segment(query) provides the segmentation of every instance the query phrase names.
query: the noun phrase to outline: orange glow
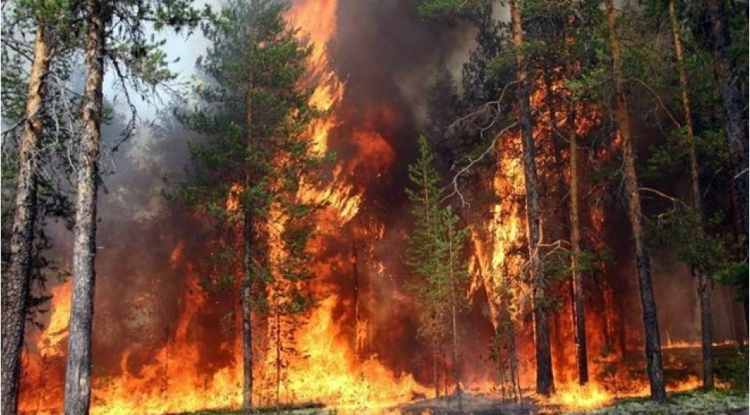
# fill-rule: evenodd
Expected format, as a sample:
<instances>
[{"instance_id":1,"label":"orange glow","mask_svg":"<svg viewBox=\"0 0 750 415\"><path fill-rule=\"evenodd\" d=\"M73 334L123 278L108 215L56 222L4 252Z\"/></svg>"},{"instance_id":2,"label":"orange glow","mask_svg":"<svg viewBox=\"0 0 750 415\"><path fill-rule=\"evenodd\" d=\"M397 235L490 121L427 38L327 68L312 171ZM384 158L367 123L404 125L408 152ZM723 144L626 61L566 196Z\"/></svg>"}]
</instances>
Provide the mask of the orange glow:
<instances>
[{"instance_id":1,"label":"orange glow","mask_svg":"<svg viewBox=\"0 0 750 415\"><path fill-rule=\"evenodd\" d=\"M598 384L594 383L589 383L583 386L576 384L566 385L550 399L550 404L559 405L568 410L584 410L602 407L612 403L614 398L611 393Z\"/></svg>"},{"instance_id":2,"label":"orange glow","mask_svg":"<svg viewBox=\"0 0 750 415\"><path fill-rule=\"evenodd\" d=\"M226 201L226 210L233 212L240 212L240 206L243 189L241 185L235 183L231 185Z\"/></svg>"},{"instance_id":3,"label":"orange glow","mask_svg":"<svg viewBox=\"0 0 750 415\"><path fill-rule=\"evenodd\" d=\"M254 404L272 407L278 390L280 403L320 402L341 413L383 413L418 397L434 397L434 388L427 379L432 361L403 371L392 361L419 348L415 327L394 325L389 319L398 312L415 314L409 296L387 283L406 280L386 262L402 261L403 252L388 252L379 256L376 250L391 250L388 238L403 239L405 232L387 232L385 221L370 220L367 189L388 180L397 155L387 134L369 124L397 125L397 111L383 105L363 115L362 125L348 125L342 105L347 87L330 64L336 50L338 0L296 0L285 17L300 30L299 37L313 47L302 86L316 85L309 103L325 113L305 133L316 155L345 150L345 156L326 163L322 180L302 176L298 194L285 196L324 205L309 216L317 232L306 248L313 260L308 266L312 281L289 282L277 277L289 260L280 238L289 221L279 205L271 205L265 224L261 219L254 224L264 235L272 277L262 288L262 297L272 307L285 300L294 287L315 294L315 304L298 321L278 313L254 314ZM605 406L619 397L648 395L648 382L639 362L628 364L625 349L632 353L640 343L640 333L632 329L613 334L622 323L616 312L617 293L604 275L594 308L586 309L590 383L577 386L571 309L564 285L556 286L561 305L551 313L556 394L546 401L532 394L534 375L533 329L530 319L533 291L525 272L526 256L525 180L520 133L514 130L497 139L493 166L479 172L489 199L480 214L468 213L464 218L470 229L472 294L485 291L488 303L477 318L487 318L498 333L507 330L507 322L513 322L520 386L525 397L574 411ZM239 408L242 401L243 363L237 268L225 272L236 279L222 296L211 296L200 283L205 276L189 241L173 241L168 268L178 276L175 312L162 338L116 339L126 345L103 375L95 354L91 414L123 415L177 413L220 408ZM71 296L70 282L52 287L53 300L47 328L28 343L33 346L24 356L24 373L20 408L22 413L59 414L62 408L64 360ZM580 102L575 111L588 116L568 126L567 108L535 114L538 123L534 132L540 159L550 163L554 128L585 136L601 117L596 109ZM497 364L486 362L487 339L466 332L461 341L473 341L470 359L480 362L481 370L464 370L461 379L464 391L494 398L506 397L507 379L499 382ZM379 284L379 298L372 294L372 316L360 311L360 296L367 288L360 284L360 268L366 266ZM595 234L604 234L607 219L604 204L592 204L581 209ZM228 211L239 212L243 187L234 183L223 201ZM533 107L546 108L546 89L538 84L531 98ZM671 391L692 389L700 385L697 376L667 386ZM664 349L700 347L697 343L667 342ZM125 306L141 307L156 291L150 291ZM609 155L609 150L600 150L589 162L603 162ZM571 96L559 82L551 89L567 99ZM404 350L390 341L401 336L412 349ZM372 331L376 319L386 320L387 330ZM208 341L215 343L217 359L203 347ZM371 349L374 342L393 349L391 353ZM211 332L205 327L218 321L221 328ZM508 363L508 343L499 353ZM419 351L402 360L423 358ZM625 346L611 346L616 335ZM223 307L220 311L206 318L205 312ZM294 347L294 352L281 351L284 346ZM149 351L138 349L148 343Z\"/></svg>"}]
</instances>

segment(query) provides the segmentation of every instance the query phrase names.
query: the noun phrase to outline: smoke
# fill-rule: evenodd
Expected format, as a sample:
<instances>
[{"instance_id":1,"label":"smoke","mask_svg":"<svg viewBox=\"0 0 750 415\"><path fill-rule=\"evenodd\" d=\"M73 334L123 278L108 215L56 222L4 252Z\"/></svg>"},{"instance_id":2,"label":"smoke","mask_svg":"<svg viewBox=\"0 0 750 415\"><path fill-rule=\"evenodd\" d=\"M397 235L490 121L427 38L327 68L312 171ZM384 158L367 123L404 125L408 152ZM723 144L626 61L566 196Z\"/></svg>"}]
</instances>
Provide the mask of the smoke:
<instances>
[{"instance_id":1,"label":"smoke","mask_svg":"<svg viewBox=\"0 0 750 415\"><path fill-rule=\"evenodd\" d=\"M429 345L417 337L418 309L406 287L411 275L404 258L406 236L413 226L404 189L408 186L407 166L416 159L418 134L424 129L427 92L442 62L457 76L474 42L474 30L464 24L452 28L420 19L406 0L343 0L339 3L337 40L329 47L335 70L347 88L339 107L341 121L329 138L329 145L343 165L351 166L350 181L365 194L357 216L335 234L322 236L313 269L322 294L336 293L338 299L333 320L341 324L339 335L363 360L374 355L395 373L410 373L425 384L430 383ZM209 228L180 204L165 197L171 185L164 177L180 174L190 161L186 143L198 140L169 116L169 109L154 127L143 127L121 152L114 153L106 163L115 172L105 177L99 204L96 309L94 324L94 364L105 376L139 375L144 365L154 361L154 354L179 335L177 326L191 306L197 287L188 283L205 257ZM236 315L239 300L235 292L226 290L210 295L210 300L195 311L186 334L198 346L200 370L209 375L229 366L240 367L231 349L239 328ZM623 214L610 208L605 222L613 224L607 241L617 263L597 278L612 284L621 325L610 329L624 331L611 337L627 338L641 331L632 257ZM663 330L675 340L697 340L694 295L690 295L691 284L680 280L686 274L683 268L654 274ZM492 326L486 308L486 295L480 290L475 295L473 309L461 316L463 372L469 377L484 379L487 370L486 357ZM205 39L195 35L186 42L180 37L168 38L168 50L183 53L179 67L188 80L196 57L206 49ZM55 255L68 264L70 253L69 235L58 228ZM139 103L139 111L146 119L162 114L148 103ZM109 142L117 140L121 126L114 125L104 130ZM558 333L568 330L563 316L556 320ZM63 364L48 376L61 378ZM362 321L368 322L364 333L357 331ZM528 326L520 338L529 338ZM590 301L604 300L597 294ZM682 323L690 313L690 323Z\"/></svg>"}]
</instances>

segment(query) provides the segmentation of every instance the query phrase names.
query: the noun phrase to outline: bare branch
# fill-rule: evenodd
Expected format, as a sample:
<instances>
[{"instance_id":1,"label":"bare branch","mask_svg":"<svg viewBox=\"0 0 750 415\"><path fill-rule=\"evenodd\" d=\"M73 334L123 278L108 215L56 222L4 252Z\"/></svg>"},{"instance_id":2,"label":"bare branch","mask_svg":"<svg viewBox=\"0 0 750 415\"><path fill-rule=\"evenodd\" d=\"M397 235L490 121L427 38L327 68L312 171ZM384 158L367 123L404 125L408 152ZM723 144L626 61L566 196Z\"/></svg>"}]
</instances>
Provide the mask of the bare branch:
<instances>
[{"instance_id":1,"label":"bare branch","mask_svg":"<svg viewBox=\"0 0 750 415\"><path fill-rule=\"evenodd\" d=\"M668 116L677 128L681 128L681 125L675 118L667 108L660 96L647 84L641 80L637 78L628 78L635 81L640 84L650 92L654 97L662 109Z\"/></svg>"},{"instance_id":2,"label":"bare branch","mask_svg":"<svg viewBox=\"0 0 750 415\"><path fill-rule=\"evenodd\" d=\"M469 158L469 163L460 169L458 171L453 177L451 181L453 191L444 197L441 202L446 200L454 195L458 195L461 201L461 206L465 207L469 206L459 188L458 179L467 172L477 163L483 159L488 154L489 154L496 144L498 139L511 129L518 125L518 120L509 125L499 132L497 133L495 137L483 152L477 158L473 159Z\"/></svg>"}]
</instances>

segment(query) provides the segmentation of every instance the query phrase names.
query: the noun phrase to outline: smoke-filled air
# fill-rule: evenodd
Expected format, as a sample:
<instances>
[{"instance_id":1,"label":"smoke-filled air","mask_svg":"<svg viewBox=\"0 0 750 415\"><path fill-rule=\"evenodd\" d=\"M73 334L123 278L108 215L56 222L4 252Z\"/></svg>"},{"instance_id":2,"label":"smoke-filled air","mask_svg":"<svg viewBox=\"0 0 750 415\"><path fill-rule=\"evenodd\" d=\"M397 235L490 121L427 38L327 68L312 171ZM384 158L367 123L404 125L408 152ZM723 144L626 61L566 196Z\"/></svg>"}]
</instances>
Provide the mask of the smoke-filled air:
<instances>
[{"instance_id":1,"label":"smoke-filled air","mask_svg":"<svg viewBox=\"0 0 750 415\"><path fill-rule=\"evenodd\" d=\"M186 0L128 2L101 0L37 3L3 2L2 317L2 413L81 415L278 413L405 414L534 414L579 413L637 403L642 413L742 414L748 408L748 66L746 6L724 0L643 2L510 0L227 0L206 5Z\"/></svg>"}]
</instances>

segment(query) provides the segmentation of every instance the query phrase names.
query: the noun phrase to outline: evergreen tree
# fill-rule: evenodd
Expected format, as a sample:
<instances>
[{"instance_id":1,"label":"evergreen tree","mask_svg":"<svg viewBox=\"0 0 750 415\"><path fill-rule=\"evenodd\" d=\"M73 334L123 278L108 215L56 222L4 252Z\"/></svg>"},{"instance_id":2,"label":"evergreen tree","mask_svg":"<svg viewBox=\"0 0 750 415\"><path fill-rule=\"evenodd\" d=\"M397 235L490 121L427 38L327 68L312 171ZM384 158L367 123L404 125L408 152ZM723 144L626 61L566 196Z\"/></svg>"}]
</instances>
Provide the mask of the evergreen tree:
<instances>
[{"instance_id":1,"label":"evergreen tree","mask_svg":"<svg viewBox=\"0 0 750 415\"><path fill-rule=\"evenodd\" d=\"M57 172L52 167L57 150L69 144L70 135L51 126L66 121L63 114L54 110L54 104L69 104L61 101L50 84L60 87L60 79L66 79L69 68L63 58L69 56L77 35L70 30L70 4L66 1L39 3L22 1L8 6L3 15L2 61L3 65L3 119L15 124L3 133L3 150L5 161L3 165L3 256L2 299L2 412L16 414L20 367L20 358L27 318L49 297L31 295L32 282L43 287L48 268L55 268L41 254L51 243L40 227L47 217L59 215L64 216L69 213L66 196L55 181ZM33 43L29 45L24 36L24 31L35 32ZM63 61L54 64L55 58Z\"/></svg>"},{"instance_id":2,"label":"evergreen tree","mask_svg":"<svg viewBox=\"0 0 750 415\"><path fill-rule=\"evenodd\" d=\"M220 243L230 264L241 264L242 329L243 337L243 409L250 411L253 405L253 350L252 313L269 313L274 323L277 392L280 380L282 345L281 323L304 310L309 301L301 289L301 283L307 278L305 245L310 233L309 213L316 207L295 198L303 177L311 178L321 158L314 155L303 134L317 111L307 104L312 90L299 88L299 84L310 49L302 46L296 38L296 32L287 26L282 15L288 6L285 2L272 0L243 1L232 0L224 4L221 15L203 27L205 36L214 43L197 65L206 80L196 91L201 100L199 108L183 117L184 124L209 138L207 143L191 146L193 176L179 193L197 210L214 218L223 227L230 229L241 227L241 232ZM242 252L235 254L231 247L234 236L241 240Z\"/></svg>"},{"instance_id":3,"label":"evergreen tree","mask_svg":"<svg viewBox=\"0 0 750 415\"><path fill-rule=\"evenodd\" d=\"M628 216L632 230L640 297L643 310L646 361L652 399L663 403L666 399L662 354L656 307L651 279L651 262L650 253L646 244L638 182L635 166L635 154L631 132L630 117L627 98L624 89L623 66L619 35L617 31L617 14L612 0L605 0L610 41L613 80L615 85L615 100L614 109L617 125L621 139L621 148L623 160L623 174Z\"/></svg>"},{"instance_id":4,"label":"evergreen tree","mask_svg":"<svg viewBox=\"0 0 750 415\"><path fill-rule=\"evenodd\" d=\"M104 111L103 102L103 84L106 62L111 64L120 82L139 93L149 92L156 86L175 77L167 68L166 55L160 48L164 42L155 42L146 36L146 24L153 24L154 29L192 27L200 20L199 12L190 6L190 0L171 0L155 2L131 1L87 0L77 4L85 34L85 82L81 120L81 137L78 151L74 237L73 246L73 287L66 371L64 412L68 414L87 414L90 406L91 380L91 342L94 296L97 212L96 207L99 182L99 162L101 138L101 124Z\"/></svg>"},{"instance_id":5,"label":"evergreen tree","mask_svg":"<svg viewBox=\"0 0 750 415\"><path fill-rule=\"evenodd\" d=\"M408 262L414 270L418 280L412 287L423 310L422 315L423 322L420 331L433 345L433 371L436 396L439 396L439 377L438 360L446 332L450 334L455 392L459 398L459 410L461 406L461 396L459 367L457 314L466 304L466 299L460 294L466 291L468 265L462 257L468 235L467 229L458 227L459 218L453 211L450 205L443 205L443 191L438 187L439 177L433 165L433 156L424 137L419 137L420 157L414 164L409 166L409 178L416 189L407 189L408 198L414 203L412 210L416 228L408 240Z\"/></svg>"},{"instance_id":6,"label":"evergreen tree","mask_svg":"<svg viewBox=\"0 0 750 415\"><path fill-rule=\"evenodd\" d=\"M742 79L741 74L744 69L738 68L731 56L732 42L732 34L730 28L730 14L726 2L722 0L707 0L705 4L707 9L711 30L711 47L714 58L715 75L720 89L724 116L725 136L729 150L730 160L734 175L735 190L738 200L742 229L745 234L744 251L747 251L748 219L748 194L750 186L748 179L748 120L747 111L748 99L747 92L742 90L742 86L747 84L747 75ZM747 29L747 15L744 14L744 25ZM747 33L740 42L746 43ZM745 56L745 68L747 63Z\"/></svg>"}]
</instances>

